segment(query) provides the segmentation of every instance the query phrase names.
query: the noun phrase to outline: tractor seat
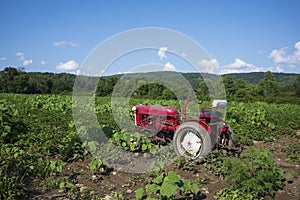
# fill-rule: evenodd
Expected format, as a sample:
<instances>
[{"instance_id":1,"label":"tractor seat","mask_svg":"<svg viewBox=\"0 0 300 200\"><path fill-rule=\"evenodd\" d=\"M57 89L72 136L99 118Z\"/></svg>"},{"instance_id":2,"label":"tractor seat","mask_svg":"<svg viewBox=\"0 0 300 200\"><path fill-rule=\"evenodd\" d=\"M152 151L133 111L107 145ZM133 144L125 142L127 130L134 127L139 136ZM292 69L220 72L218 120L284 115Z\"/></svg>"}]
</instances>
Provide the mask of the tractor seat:
<instances>
[{"instance_id":1,"label":"tractor seat","mask_svg":"<svg viewBox=\"0 0 300 200\"><path fill-rule=\"evenodd\" d=\"M204 119L209 118L222 118L222 113L218 111L214 110L210 110L212 109L208 110L203 110L200 112L199 113L199 117Z\"/></svg>"}]
</instances>

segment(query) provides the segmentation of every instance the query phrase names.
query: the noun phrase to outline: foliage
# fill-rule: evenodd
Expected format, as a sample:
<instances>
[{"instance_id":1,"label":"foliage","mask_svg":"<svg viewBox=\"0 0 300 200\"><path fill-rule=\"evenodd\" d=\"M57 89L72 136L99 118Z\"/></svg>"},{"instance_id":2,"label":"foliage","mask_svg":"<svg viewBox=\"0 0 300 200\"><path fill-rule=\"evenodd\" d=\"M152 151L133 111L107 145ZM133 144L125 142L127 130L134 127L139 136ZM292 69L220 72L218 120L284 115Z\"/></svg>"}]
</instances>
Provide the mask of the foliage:
<instances>
[{"instance_id":1,"label":"foliage","mask_svg":"<svg viewBox=\"0 0 300 200\"><path fill-rule=\"evenodd\" d=\"M24 183L21 182L18 177L13 176L11 177L4 173L3 173L1 169L0 170L0 199L5 199L9 200L18 199L25 199L27 196L26 191L27 193Z\"/></svg>"},{"instance_id":2,"label":"foliage","mask_svg":"<svg viewBox=\"0 0 300 200\"><path fill-rule=\"evenodd\" d=\"M268 104L263 102L249 103L244 103L230 102L227 111L226 116L226 120L232 128L235 135L235 139L237 143L247 145L251 145L253 140L268 141L272 141L276 139L280 135L284 134L292 136L295 135L295 130L300 129L300 124L296 121L300 121L300 117L298 114L300 111L300 107L296 105L284 104Z\"/></svg>"},{"instance_id":3,"label":"foliage","mask_svg":"<svg viewBox=\"0 0 300 200\"><path fill-rule=\"evenodd\" d=\"M287 155L287 159L288 161L300 163L300 148L299 144L293 144L289 146L283 149L283 150L286 154Z\"/></svg>"},{"instance_id":4,"label":"foliage","mask_svg":"<svg viewBox=\"0 0 300 200\"><path fill-rule=\"evenodd\" d=\"M73 197L84 197L89 195L81 193L73 187L64 178L65 166L74 161L86 159L88 152L84 147L75 129L75 124L72 117L72 97L60 95L35 95L1 94L0 107L0 193L0 199L10 199L31 198L29 186L32 179L37 180L36 184L45 189L61 188ZM232 187L223 190L215 194L220 198L229 199L237 195L241 197L250 198L249 190L253 191L252 197L255 198L270 194L282 186L282 171L275 165L272 155L264 151L256 152L249 149L246 154L242 154L241 158L233 158L215 153L208 155L204 165L231 183ZM230 101L226 117L235 134L235 143L245 145L251 145L253 140L273 141L283 134L296 138L296 130L300 129L300 109L298 105L288 104L277 104L260 102L250 103ZM110 97L96 97L95 101L96 105L95 112L104 131L109 140L129 151L147 153L155 153L156 149L149 138L134 132L119 129L113 118ZM181 180L178 174L174 175L172 172L159 174L164 167L163 163L152 163L152 169L156 171L156 178L150 179L148 187L137 190L137 196L156 198L180 197L197 195L195 187L192 182ZM153 105L169 105L177 108L182 102L171 100L135 99L131 98L129 108L117 111L124 114L130 113L131 106L146 102ZM107 168L102 160L92 160L89 167L93 173L100 173ZM295 145L284 149L290 160L298 162L299 146ZM179 168L188 171L194 170L194 163L180 159L174 163ZM86 142L91 146L98 147L92 139ZM89 132L97 133L95 128ZM211 102L204 102L205 106ZM12 77L15 72L11 70Z\"/></svg>"},{"instance_id":5,"label":"foliage","mask_svg":"<svg viewBox=\"0 0 300 200\"><path fill-rule=\"evenodd\" d=\"M182 169L184 171L195 171L198 169L196 168L197 166L196 162L189 160L185 157L178 157L180 158L176 159L174 165L180 169Z\"/></svg>"},{"instance_id":6,"label":"foliage","mask_svg":"<svg viewBox=\"0 0 300 200\"><path fill-rule=\"evenodd\" d=\"M216 172L216 174L221 176L225 178L225 180L232 184L228 189L220 191L216 194L218 197L226 199L227 198L233 199L240 194L244 197L249 199L254 198L254 199L269 195L273 196L275 191L283 187L283 170L277 167L273 156L271 153L265 150L257 151L252 148L248 148L246 152L239 158L215 157L214 156L207 158L204 166Z\"/></svg>"},{"instance_id":7,"label":"foliage","mask_svg":"<svg viewBox=\"0 0 300 200\"><path fill-rule=\"evenodd\" d=\"M97 174L98 172L103 173L105 170L105 166L102 161L94 157L93 156L89 166L91 171L92 171L93 174Z\"/></svg>"},{"instance_id":8,"label":"foliage","mask_svg":"<svg viewBox=\"0 0 300 200\"><path fill-rule=\"evenodd\" d=\"M62 160L53 160L55 161L50 161L50 168L52 171L53 172L50 174L55 175L62 173L63 169L63 168L65 164Z\"/></svg>"},{"instance_id":9,"label":"foliage","mask_svg":"<svg viewBox=\"0 0 300 200\"><path fill-rule=\"evenodd\" d=\"M216 192L216 198L220 200L229 200L227 199L234 200L253 200L255 199L251 193L246 193L238 189L225 188Z\"/></svg>"},{"instance_id":10,"label":"foliage","mask_svg":"<svg viewBox=\"0 0 300 200\"><path fill-rule=\"evenodd\" d=\"M4 199L24 197L27 198L27 187L31 179L35 179L39 180L43 187L50 184L49 180L54 181L49 177L61 176L65 165L65 161L71 161L83 158L85 151L80 142L73 126L69 126L71 119L70 111L71 109L70 98L59 96L26 95L2 94L2 99L0 102L0 145L0 169L1 173L0 186L7 191L5 192L0 191L1 195L6 195Z\"/></svg>"},{"instance_id":11,"label":"foliage","mask_svg":"<svg viewBox=\"0 0 300 200\"><path fill-rule=\"evenodd\" d=\"M117 145L122 146L125 150L132 151L141 151L145 152L146 151L150 151L151 153L155 153L155 147L150 138L146 137L142 137L140 133L136 133L130 134L128 133L124 130L123 130L119 132L115 132L112 137L112 141Z\"/></svg>"},{"instance_id":12,"label":"foliage","mask_svg":"<svg viewBox=\"0 0 300 200\"><path fill-rule=\"evenodd\" d=\"M136 199L143 199L144 197L144 191L147 195L147 199L152 199L153 194L159 194L162 200L163 199L169 199L174 198L177 194L181 197L191 197L189 198L195 197L200 194L199 193L199 185L188 180L181 180L180 175L177 174L172 171L168 171L170 172L164 172L162 173L151 181L151 184L147 185L145 191L144 190L143 188L138 188L136 191Z\"/></svg>"}]
</instances>

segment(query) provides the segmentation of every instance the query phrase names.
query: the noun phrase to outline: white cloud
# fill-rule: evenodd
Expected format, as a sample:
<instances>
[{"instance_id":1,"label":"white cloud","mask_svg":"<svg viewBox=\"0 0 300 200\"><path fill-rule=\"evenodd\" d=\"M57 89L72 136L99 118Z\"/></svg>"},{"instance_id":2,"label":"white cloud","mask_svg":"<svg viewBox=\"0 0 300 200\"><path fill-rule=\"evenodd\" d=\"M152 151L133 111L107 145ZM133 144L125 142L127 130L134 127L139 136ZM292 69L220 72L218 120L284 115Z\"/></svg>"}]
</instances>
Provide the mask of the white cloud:
<instances>
[{"instance_id":1,"label":"white cloud","mask_svg":"<svg viewBox=\"0 0 300 200\"><path fill-rule=\"evenodd\" d=\"M33 62L33 60L31 59L27 60L25 60L21 63L25 66L27 66L32 64Z\"/></svg>"},{"instance_id":2,"label":"white cloud","mask_svg":"<svg viewBox=\"0 0 300 200\"><path fill-rule=\"evenodd\" d=\"M273 61L273 62L277 64L282 63L287 63L285 64L292 63L293 61L293 60L292 56L287 56L286 53L286 48L281 48L283 49L276 49L272 50L272 51L269 56Z\"/></svg>"},{"instance_id":3,"label":"white cloud","mask_svg":"<svg viewBox=\"0 0 300 200\"><path fill-rule=\"evenodd\" d=\"M20 61L21 61L25 60L24 55L25 54L21 52L17 52L16 55L17 56L18 56Z\"/></svg>"},{"instance_id":4,"label":"white cloud","mask_svg":"<svg viewBox=\"0 0 300 200\"><path fill-rule=\"evenodd\" d=\"M219 66L219 63L216 58L212 58L214 59L203 59L198 62L198 64L200 68L201 72L212 73L217 73L217 70Z\"/></svg>"},{"instance_id":5,"label":"white cloud","mask_svg":"<svg viewBox=\"0 0 300 200\"><path fill-rule=\"evenodd\" d=\"M46 61L42 60L41 63L41 65L46 65L48 63Z\"/></svg>"},{"instance_id":6,"label":"white cloud","mask_svg":"<svg viewBox=\"0 0 300 200\"><path fill-rule=\"evenodd\" d=\"M59 70L64 71L62 70L71 71L76 70L79 66L80 65L76 62L77 61L72 60L68 61L64 63L61 62L57 67L56 65L56 69Z\"/></svg>"},{"instance_id":7,"label":"white cloud","mask_svg":"<svg viewBox=\"0 0 300 200\"><path fill-rule=\"evenodd\" d=\"M300 42L299 40L297 43L296 42L294 46L296 50L294 53L294 57L297 64L298 63L299 65L300 61Z\"/></svg>"},{"instance_id":8,"label":"white cloud","mask_svg":"<svg viewBox=\"0 0 300 200\"><path fill-rule=\"evenodd\" d=\"M71 41L56 41L58 42L54 42L52 45L56 47L65 47L63 48L70 47L76 47L80 45Z\"/></svg>"},{"instance_id":9,"label":"white cloud","mask_svg":"<svg viewBox=\"0 0 300 200\"><path fill-rule=\"evenodd\" d=\"M176 69L174 65L169 62L167 62L164 66L163 70L164 69L166 71L176 71Z\"/></svg>"},{"instance_id":10,"label":"white cloud","mask_svg":"<svg viewBox=\"0 0 300 200\"><path fill-rule=\"evenodd\" d=\"M8 58L5 57L0 57L0 61L4 61Z\"/></svg>"},{"instance_id":11,"label":"white cloud","mask_svg":"<svg viewBox=\"0 0 300 200\"><path fill-rule=\"evenodd\" d=\"M220 67L220 70L221 74L232 73L239 73L256 72L263 71L263 68L255 66L256 65L250 64L238 58L235 58L233 63Z\"/></svg>"},{"instance_id":12,"label":"white cloud","mask_svg":"<svg viewBox=\"0 0 300 200\"><path fill-rule=\"evenodd\" d=\"M165 52L167 51L167 47L160 47L160 48L157 54L159 57L161 61L163 59L168 57L166 55Z\"/></svg>"},{"instance_id":13,"label":"white cloud","mask_svg":"<svg viewBox=\"0 0 300 200\"><path fill-rule=\"evenodd\" d=\"M234 63L228 65L223 67L225 67L235 69L246 68L244 67L250 68L254 68L256 67L252 64L247 63L244 61L238 58L235 58L234 61Z\"/></svg>"},{"instance_id":14,"label":"white cloud","mask_svg":"<svg viewBox=\"0 0 300 200\"><path fill-rule=\"evenodd\" d=\"M280 65L280 67L285 66L290 67L292 68L296 66L300 66L300 41L297 41L294 46L295 50L293 53L288 55L287 50L289 49L286 47L272 50L269 56L269 57L273 62L276 66L276 67Z\"/></svg>"},{"instance_id":15,"label":"white cloud","mask_svg":"<svg viewBox=\"0 0 300 200\"><path fill-rule=\"evenodd\" d=\"M69 71L68 73L76 75L80 75L80 70L77 70L73 71Z\"/></svg>"},{"instance_id":16,"label":"white cloud","mask_svg":"<svg viewBox=\"0 0 300 200\"><path fill-rule=\"evenodd\" d=\"M16 55L17 56L19 57L19 61L21 61L24 66L27 66L32 64L33 62L33 60L31 59L25 59L24 53L20 52L17 52Z\"/></svg>"},{"instance_id":17,"label":"white cloud","mask_svg":"<svg viewBox=\"0 0 300 200\"><path fill-rule=\"evenodd\" d=\"M275 69L276 72L283 72L284 71L282 67L278 65L277 65Z\"/></svg>"},{"instance_id":18,"label":"white cloud","mask_svg":"<svg viewBox=\"0 0 300 200\"><path fill-rule=\"evenodd\" d=\"M208 59L210 60L204 59L200 60L198 64L201 66L199 67L209 68L218 67L219 65L219 64L216 58L212 58L214 59Z\"/></svg>"}]
</instances>

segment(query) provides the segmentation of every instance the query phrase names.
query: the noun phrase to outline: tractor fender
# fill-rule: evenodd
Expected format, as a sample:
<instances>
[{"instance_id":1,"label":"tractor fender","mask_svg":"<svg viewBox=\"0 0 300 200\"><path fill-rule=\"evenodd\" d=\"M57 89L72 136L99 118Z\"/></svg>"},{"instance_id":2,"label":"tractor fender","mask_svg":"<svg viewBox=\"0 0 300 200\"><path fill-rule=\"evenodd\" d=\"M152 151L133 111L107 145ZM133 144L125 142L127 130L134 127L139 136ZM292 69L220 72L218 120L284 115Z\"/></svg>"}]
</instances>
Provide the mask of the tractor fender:
<instances>
[{"instance_id":1,"label":"tractor fender","mask_svg":"<svg viewBox=\"0 0 300 200\"><path fill-rule=\"evenodd\" d=\"M207 122L203 120L199 120L201 121L194 119L196 120L190 119L192 120L188 120L184 122L192 122L197 123L201 126L206 130L208 134L211 134L212 132L210 127L207 123Z\"/></svg>"}]
</instances>

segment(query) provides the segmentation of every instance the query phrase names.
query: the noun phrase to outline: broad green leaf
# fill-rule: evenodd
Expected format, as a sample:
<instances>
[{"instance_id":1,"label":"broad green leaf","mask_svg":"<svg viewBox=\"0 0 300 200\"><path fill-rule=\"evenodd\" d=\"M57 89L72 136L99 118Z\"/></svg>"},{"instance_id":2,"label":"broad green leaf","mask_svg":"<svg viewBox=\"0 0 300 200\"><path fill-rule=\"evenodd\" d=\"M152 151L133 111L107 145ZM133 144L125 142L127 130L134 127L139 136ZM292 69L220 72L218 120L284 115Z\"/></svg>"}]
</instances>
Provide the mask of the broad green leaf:
<instances>
[{"instance_id":1,"label":"broad green leaf","mask_svg":"<svg viewBox=\"0 0 300 200\"><path fill-rule=\"evenodd\" d=\"M199 185L194 183L193 183L191 187L191 192L196 195L197 193L198 195L199 189Z\"/></svg>"},{"instance_id":2,"label":"broad green leaf","mask_svg":"<svg viewBox=\"0 0 300 200\"><path fill-rule=\"evenodd\" d=\"M164 173L162 173L162 174L154 179L153 178L153 183L159 184L160 183L161 183L164 177Z\"/></svg>"},{"instance_id":3,"label":"broad green leaf","mask_svg":"<svg viewBox=\"0 0 300 200\"><path fill-rule=\"evenodd\" d=\"M144 191L143 188L138 188L136 191L136 200L138 200L142 199Z\"/></svg>"},{"instance_id":4,"label":"broad green leaf","mask_svg":"<svg viewBox=\"0 0 300 200\"><path fill-rule=\"evenodd\" d=\"M157 193L159 191L160 187L159 185L155 184L151 184L150 186L146 188L147 193L149 194L153 193Z\"/></svg>"},{"instance_id":5,"label":"broad green leaf","mask_svg":"<svg viewBox=\"0 0 300 200\"><path fill-rule=\"evenodd\" d=\"M147 146L148 145L144 144L142 146L142 151L143 151L147 150Z\"/></svg>"},{"instance_id":6,"label":"broad green leaf","mask_svg":"<svg viewBox=\"0 0 300 200\"><path fill-rule=\"evenodd\" d=\"M160 189L160 193L161 195L166 197L169 198L174 195L178 187L177 185L169 182L164 182L161 187Z\"/></svg>"},{"instance_id":7,"label":"broad green leaf","mask_svg":"<svg viewBox=\"0 0 300 200\"><path fill-rule=\"evenodd\" d=\"M154 154L158 151L156 149L152 148L151 147L150 152L152 154Z\"/></svg>"},{"instance_id":8,"label":"broad green leaf","mask_svg":"<svg viewBox=\"0 0 300 200\"><path fill-rule=\"evenodd\" d=\"M59 188L62 189L65 187L65 182L62 182L59 184Z\"/></svg>"},{"instance_id":9,"label":"broad green leaf","mask_svg":"<svg viewBox=\"0 0 300 200\"><path fill-rule=\"evenodd\" d=\"M174 172L173 171L169 171L167 177L165 177L164 181L166 182L175 183L179 181L180 181L180 176Z\"/></svg>"}]
</instances>

